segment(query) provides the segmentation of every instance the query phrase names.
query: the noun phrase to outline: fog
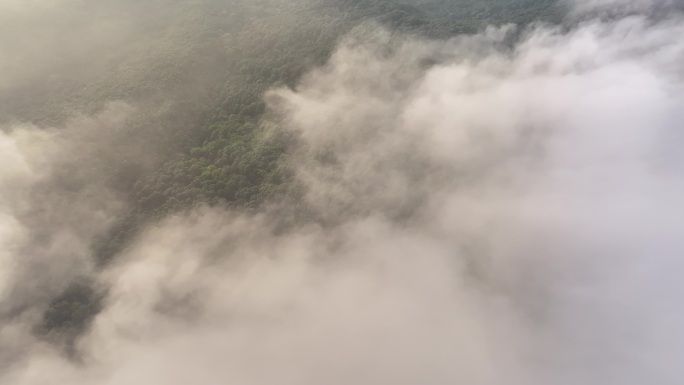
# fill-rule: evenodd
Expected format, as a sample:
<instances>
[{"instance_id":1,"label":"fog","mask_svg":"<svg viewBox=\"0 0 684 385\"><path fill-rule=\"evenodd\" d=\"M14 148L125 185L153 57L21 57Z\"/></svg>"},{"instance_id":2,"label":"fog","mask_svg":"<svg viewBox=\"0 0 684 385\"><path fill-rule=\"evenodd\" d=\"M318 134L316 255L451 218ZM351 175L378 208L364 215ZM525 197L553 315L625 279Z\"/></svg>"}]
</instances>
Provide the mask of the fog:
<instances>
[{"instance_id":1,"label":"fog","mask_svg":"<svg viewBox=\"0 0 684 385\"><path fill-rule=\"evenodd\" d=\"M121 47L122 43L130 43L132 35L139 33L142 26L135 19L126 17L125 7L70 0L33 0L27 1L1 0L0 5L0 53L2 57L0 64L0 90L4 93L41 82L48 83L57 83L66 79L75 80L77 71L84 78L87 74L88 70L95 66L98 59Z\"/></svg>"},{"instance_id":2,"label":"fog","mask_svg":"<svg viewBox=\"0 0 684 385\"><path fill-rule=\"evenodd\" d=\"M105 269L94 269L87 248L125 205L102 175L121 160L122 126L135 107L116 102L94 116L75 118L52 130L17 123L3 127L0 146L0 381L7 384L293 384L535 384L582 385L679 384L684 380L684 312L679 299L684 241L681 236L684 185L681 123L684 119L684 23L676 11L654 21L640 2L619 2L630 6L629 15L602 20L584 16L570 28L538 25L521 30L514 26L491 27L477 35L436 42L401 36L371 24L358 28L341 42L327 64L306 74L295 88L272 89L265 96L269 112L263 130L285 131L297 141L287 158L303 194L296 208L267 205L256 213L205 207L178 214L150 226ZM47 301L71 280L84 275L107 291L102 310L77 344L77 358L36 335L33 330ZM283 229L283 216L294 211L306 217Z\"/></svg>"}]
</instances>

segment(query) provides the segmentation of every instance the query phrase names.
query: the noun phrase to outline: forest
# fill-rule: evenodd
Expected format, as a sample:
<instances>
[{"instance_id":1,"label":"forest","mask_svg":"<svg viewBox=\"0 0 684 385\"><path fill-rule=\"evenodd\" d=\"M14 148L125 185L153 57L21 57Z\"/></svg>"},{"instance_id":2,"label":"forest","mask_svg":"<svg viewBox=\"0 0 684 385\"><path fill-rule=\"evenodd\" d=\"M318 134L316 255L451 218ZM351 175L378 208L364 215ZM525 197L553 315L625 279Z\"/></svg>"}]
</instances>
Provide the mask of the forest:
<instances>
[{"instance_id":1,"label":"forest","mask_svg":"<svg viewBox=\"0 0 684 385\"><path fill-rule=\"evenodd\" d=\"M684 158L681 148L684 105L684 0L0 0L0 385L176 385L199 384L278 385L552 384L557 385L680 385L684 377L684 309L682 303Z\"/></svg>"},{"instance_id":2,"label":"forest","mask_svg":"<svg viewBox=\"0 0 684 385\"><path fill-rule=\"evenodd\" d=\"M296 145L296 139L279 134L268 135L266 126L278 123L271 117L265 116L264 92L275 87L295 88L304 72L325 63L341 38L358 28L373 26L420 39L443 39L477 33L487 26L515 24L522 28L533 23L561 23L565 12L563 5L552 0L425 0L404 1L382 0L216 0L168 1L143 0L112 3L84 2L73 6L72 20L42 26L40 15L15 22L42 32L37 39L53 39L52 44L62 47L62 52L30 52L32 41L24 42L24 50L51 64L2 87L0 94L0 122L27 122L43 128L57 127L81 115L95 114L116 101L136 107L125 120L118 147L108 149L101 162L90 165L128 206L90 246L93 260L103 269L133 240L146 225L180 211L204 205L220 205L250 211L277 200L296 206L301 187L292 182L287 160L289 147ZM103 295L85 278L79 278L52 299L35 333L71 346L98 311ZM91 30L98 22L117 31L114 39L107 30L83 46L70 46L68 39Z\"/></svg>"}]
</instances>

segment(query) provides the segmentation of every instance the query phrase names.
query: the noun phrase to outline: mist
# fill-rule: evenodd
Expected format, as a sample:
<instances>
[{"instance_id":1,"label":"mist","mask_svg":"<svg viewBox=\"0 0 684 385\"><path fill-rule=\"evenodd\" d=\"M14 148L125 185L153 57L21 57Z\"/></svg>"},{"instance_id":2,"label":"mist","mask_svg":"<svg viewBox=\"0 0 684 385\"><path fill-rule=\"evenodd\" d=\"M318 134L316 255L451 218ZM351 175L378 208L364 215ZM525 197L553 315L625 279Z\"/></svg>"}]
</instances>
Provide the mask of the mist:
<instances>
[{"instance_id":1,"label":"mist","mask_svg":"<svg viewBox=\"0 0 684 385\"><path fill-rule=\"evenodd\" d=\"M0 139L0 381L7 384L299 384L532 384L585 385L678 384L684 380L684 309L680 304L684 211L684 160L679 147L684 110L684 23L677 10L655 17L645 2L613 1L580 5L567 25L491 26L477 34L439 41L398 33L376 24L363 24L344 36L326 64L311 69L293 86L274 87L264 94L267 114L259 123L263 141L280 134L292 139L285 158L299 192L297 201L274 201L249 211L214 204L195 207L148 224L104 269L94 265L91 246L130 204L109 177L122 163L147 163L144 146L130 151L127 126L137 107L119 101L94 114L77 116L51 128L7 122ZM52 297L75 279L88 279L103 297L100 310L66 352L58 339L45 338L34 331ZM602 19L596 9L619 3L625 7Z\"/></svg>"}]
</instances>

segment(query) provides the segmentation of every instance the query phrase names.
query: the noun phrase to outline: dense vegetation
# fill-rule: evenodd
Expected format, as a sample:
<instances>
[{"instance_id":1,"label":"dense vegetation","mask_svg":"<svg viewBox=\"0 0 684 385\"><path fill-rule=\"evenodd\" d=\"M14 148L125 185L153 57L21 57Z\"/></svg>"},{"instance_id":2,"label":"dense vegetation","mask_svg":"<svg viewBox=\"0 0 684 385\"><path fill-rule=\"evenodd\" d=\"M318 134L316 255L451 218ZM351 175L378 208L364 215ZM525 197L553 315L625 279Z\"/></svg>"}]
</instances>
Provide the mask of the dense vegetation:
<instances>
[{"instance_id":1,"label":"dense vegetation","mask_svg":"<svg viewBox=\"0 0 684 385\"><path fill-rule=\"evenodd\" d=\"M557 22L564 12L554 0L302 0L219 0L163 1L146 0L138 2L124 2L117 9L117 20L136 19L136 35L125 37L93 55L74 55L47 76L34 78L0 94L0 115L6 120L29 121L42 126L60 125L77 113L95 113L112 101L123 100L137 108L128 121L127 131L132 143L144 143L144 152L155 155L140 164L134 155L126 156L127 148L121 148L123 161L103 170L111 185L129 204L129 210L93 246L93 256L103 267L131 241L143 224L198 204L223 204L246 210L256 208L267 199L293 198L285 156L288 141L282 137L262 138L260 127L265 111L262 93L275 86L295 86L299 78L307 69L325 62L341 37L359 24L371 20L405 33L437 38L475 32L489 24L528 23L538 20ZM98 310L100 296L85 282L76 282L54 299L37 332L72 341ZM110 14L111 8L89 10Z\"/></svg>"}]
</instances>

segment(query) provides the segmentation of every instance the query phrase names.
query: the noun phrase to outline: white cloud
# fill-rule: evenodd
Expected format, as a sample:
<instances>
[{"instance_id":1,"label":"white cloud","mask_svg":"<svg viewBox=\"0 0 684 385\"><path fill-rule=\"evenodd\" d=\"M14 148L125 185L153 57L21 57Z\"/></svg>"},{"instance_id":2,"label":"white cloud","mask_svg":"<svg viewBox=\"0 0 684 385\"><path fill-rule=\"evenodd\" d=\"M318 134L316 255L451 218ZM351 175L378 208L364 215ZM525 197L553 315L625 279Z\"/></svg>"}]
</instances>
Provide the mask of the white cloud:
<instances>
[{"instance_id":1,"label":"white cloud","mask_svg":"<svg viewBox=\"0 0 684 385\"><path fill-rule=\"evenodd\" d=\"M38 350L8 374L10 385L57 383L84 384L299 384L560 384L681 384L684 334L679 303L682 239L683 158L676 144L684 111L684 93L679 65L684 49L682 24L675 20L655 24L636 17L609 22L592 21L568 32L544 27L529 32L513 51L500 49L505 30L443 42L427 42L389 36L383 32L351 38L340 46L328 65L310 73L296 90L276 90L267 95L272 111L286 129L298 135L301 143L290 159L306 192L303 204L317 219L285 230L275 228L277 213L249 215L206 209L171 218L146 232L99 281L112 288L104 309L81 344L86 363L74 366L55 353Z\"/></svg>"}]
</instances>

